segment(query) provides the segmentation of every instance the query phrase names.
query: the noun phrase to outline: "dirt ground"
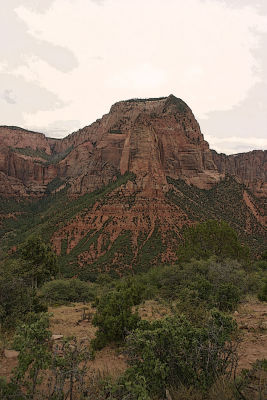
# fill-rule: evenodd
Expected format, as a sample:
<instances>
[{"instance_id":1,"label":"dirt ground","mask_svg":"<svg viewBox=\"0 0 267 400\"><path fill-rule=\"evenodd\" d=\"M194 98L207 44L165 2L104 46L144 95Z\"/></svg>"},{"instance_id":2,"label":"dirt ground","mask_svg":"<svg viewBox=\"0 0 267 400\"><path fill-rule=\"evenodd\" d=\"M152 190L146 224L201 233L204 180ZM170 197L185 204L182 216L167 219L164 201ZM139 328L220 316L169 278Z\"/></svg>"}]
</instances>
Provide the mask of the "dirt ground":
<instances>
[{"instance_id":1,"label":"dirt ground","mask_svg":"<svg viewBox=\"0 0 267 400\"><path fill-rule=\"evenodd\" d=\"M238 310L238 315L236 312L234 315L242 334L242 341L239 350L239 364L238 369L240 370L244 368L249 369L256 360L267 359L267 302L260 302L255 300L242 304Z\"/></svg>"},{"instance_id":2,"label":"dirt ground","mask_svg":"<svg viewBox=\"0 0 267 400\"><path fill-rule=\"evenodd\" d=\"M258 359L267 358L267 303L252 300L241 305L238 310L233 314L240 328L242 336L242 342L239 349L239 369L248 368ZM94 312L90 305L85 306L84 304L77 303L70 306L63 306L55 308L50 308L49 312L53 313L51 320L51 328L52 334L68 336L76 336L79 341L89 341L94 337L96 328L92 326L91 320ZM96 354L95 360L90 362L91 369L103 376L109 375L115 377L119 376L126 369L126 361L124 355L117 349L111 347L107 347ZM150 301L139 307L139 312L142 318L150 320L161 318L168 313L166 307L154 301ZM0 357L0 376L9 377L12 369L16 366L16 359L7 359L2 354Z\"/></svg>"}]
</instances>

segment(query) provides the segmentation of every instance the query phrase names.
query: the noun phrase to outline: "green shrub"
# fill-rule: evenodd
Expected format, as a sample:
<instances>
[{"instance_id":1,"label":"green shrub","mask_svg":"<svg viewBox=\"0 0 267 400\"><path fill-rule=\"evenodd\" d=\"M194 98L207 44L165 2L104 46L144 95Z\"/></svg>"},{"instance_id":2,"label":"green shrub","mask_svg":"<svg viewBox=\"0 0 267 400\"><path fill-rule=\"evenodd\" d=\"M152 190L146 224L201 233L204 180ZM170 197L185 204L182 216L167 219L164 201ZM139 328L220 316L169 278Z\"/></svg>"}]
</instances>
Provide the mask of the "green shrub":
<instances>
[{"instance_id":1,"label":"green shrub","mask_svg":"<svg viewBox=\"0 0 267 400\"><path fill-rule=\"evenodd\" d=\"M261 255L261 260L267 261L267 250L263 251L263 253Z\"/></svg>"},{"instance_id":2,"label":"green shrub","mask_svg":"<svg viewBox=\"0 0 267 400\"><path fill-rule=\"evenodd\" d=\"M243 246L239 240L237 234L225 221L207 220L206 222L200 223L198 225L187 228L184 233L184 243L178 248L178 257L181 262L188 261L192 259L207 259L215 255L217 259L221 261L227 258L239 260L247 260L249 257L249 250L247 246Z\"/></svg>"},{"instance_id":3,"label":"green shrub","mask_svg":"<svg viewBox=\"0 0 267 400\"><path fill-rule=\"evenodd\" d=\"M53 345L49 328L49 314L30 314L27 322L18 326L14 338L14 348L19 351L18 361L8 381L0 378L0 396L1 400L44 400L85 399L85 392L88 392L87 387L88 383L84 378L88 371L87 363L91 358L87 344L80 342L74 337L63 339L60 344L60 352L58 351L58 345Z\"/></svg>"},{"instance_id":4,"label":"green shrub","mask_svg":"<svg viewBox=\"0 0 267 400\"><path fill-rule=\"evenodd\" d=\"M226 260L219 262L214 258L207 260L193 260L181 266L158 267L132 279L139 282L146 288L142 293L142 300L146 299L150 293L152 298L157 296L170 301L177 300L180 304L180 311L185 312L190 304L190 309L197 307L201 304L208 309L216 307L223 311L232 310L236 307L242 296L247 293L249 286L249 276L239 262L234 260ZM255 279L253 286L257 288L259 278ZM181 308L184 304L184 309Z\"/></svg>"},{"instance_id":5,"label":"green shrub","mask_svg":"<svg viewBox=\"0 0 267 400\"><path fill-rule=\"evenodd\" d=\"M102 296L98 301L96 314L94 315L93 322L94 326L98 327L96 337L92 342L93 349L98 350L102 348L107 344L113 342L119 343L123 340L129 332L136 328L137 323L140 319L137 313L132 313L132 307L137 301L136 293L131 286L129 288L124 287L119 290L114 290Z\"/></svg>"},{"instance_id":6,"label":"green shrub","mask_svg":"<svg viewBox=\"0 0 267 400\"><path fill-rule=\"evenodd\" d=\"M256 360L249 369L243 369L240 374L237 378L235 384L238 399L258 399L256 400L266 399L267 377L267 359L262 359L260 360Z\"/></svg>"},{"instance_id":7,"label":"green shrub","mask_svg":"<svg viewBox=\"0 0 267 400\"><path fill-rule=\"evenodd\" d=\"M217 306L220 310L225 311L233 311L236 307L240 300L240 293L238 287L230 283L226 283L226 284L221 285L218 289L215 295L216 303L217 301Z\"/></svg>"},{"instance_id":8,"label":"green shrub","mask_svg":"<svg viewBox=\"0 0 267 400\"><path fill-rule=\"evenodd\" d=\"M20 246L19 250L19 254L20 258L24 261L24 268L21 269L21 272L25 278L27 278L31 282L31 286L37 288L43 283L50 280L58 274L58 262L56 254L53 251L50 245L45 243L39 236L32 235Z\"/></svg>"},{"instance_id":9,"label":"green shrub","mask_svg":"<svg viewBox=\"0 0 267 400\"><path fill-rule=\"evenodd\" d=\"M84 302L93 301L95 298L94 289L87 283L78 279L72 279L70 280L56 280L48 282L43 285L41 289L40 294L47 302L54 303L62 304L70 302Z\"/></svg>"},{"instance_id":10,"label":"green shrub","mask_svg":"<svg viewBox=\"0 0 267 400\"><path fill-rule=\"evenodd\" d=\"M187 319L183 316L174 316L153 322L141 321L136 330L131 333L127 339L127 347L130 366L119 382L119 388L125 397L113 397L117 398L128 398L126 394L139 389L142 382L143 390L142 399L158 397L163 398L167 387L177 388L183 386L188 388L194 387L206 392L216 380L223 375L230 377L233 368L236 364L236 346L230 342L236 330L236 323L230 318L221 313L214 311L203 327L196 327ZM138 398L129 396L130 399Z\"/></svg>"},{"instance_id":11,"label":"green shrub","mask_svg":"<svg viewBox=\"0 0 267 400\"><path fill-rule=\"evenodd\" d=\"M259 293L258 294L258 299L261 301L267 301L267 279L266 279Z\"/></svg>"},{"instance_id":12,"label":"green shrub","mask_svg":"<svg viewBox=\"0 0 267 400\"><path fill-rule=\"evenodd\" d=\"M47 310L47 306L40 299L37 295L36 290L28 285L28 280L19 275L17 272L21 267L19 260L12 260L11 262L0 265L0 327L7 330L16 326L18 322L24 321L29 312L42 312Z\"/></svg>"},{"instance_id":13,"label":"green shrub","mask_svg":"<svg viewBox=\"0 0 267 400\"><path fill-rule=\"evenodd\" d=\"M260 270L267 271L267 260L261 259L263 260L260 260L256 261L253 265L254 269L256 269Z\"/></svg>"}]
</instances>

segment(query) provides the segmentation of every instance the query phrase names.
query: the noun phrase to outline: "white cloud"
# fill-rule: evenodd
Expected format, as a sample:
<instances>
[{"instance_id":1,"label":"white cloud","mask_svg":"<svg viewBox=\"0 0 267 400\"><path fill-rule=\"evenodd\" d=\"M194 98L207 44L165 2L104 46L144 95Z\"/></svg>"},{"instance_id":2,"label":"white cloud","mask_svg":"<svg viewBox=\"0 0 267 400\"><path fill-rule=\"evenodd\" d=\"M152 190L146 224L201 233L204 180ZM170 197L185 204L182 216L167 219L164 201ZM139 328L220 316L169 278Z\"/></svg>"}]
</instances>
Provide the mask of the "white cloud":
<instances>
[{"instance_id":1,"label":"white cloud","mask_svg":"<svg viewBox=\"0 0 267 400\"><path fill-rule=\"evenodd\" d=\"M219 152L227 154L234 154L240 152L245 152L251 150L249 149L259 150L267 148L267 139L252 137L248 137L232 136L225 138L219 138L215 136L211 135L205 135L205 139L209 142L211 148Z\"/></svg>"},{"instance_id":2,"label":"white cloud","mask_svg":"<svg viewBox=\"0 0 267 400\"><path fill-rule=\"evenodd\" d=\"M96 2L85 0L56 0L46 12L41 14L22 6L16 9L17 14L27 25L28 31L35 39L49 42L67 49L74 54L79 64L77 68L64 72L37 56L28 58L25 63L16 69L16 75L39 84L57 95L65 104L63 108L23 114L27 126L42 126L53 124L53 121L72 119L79 120L82 126L92 122L106 112L115 101L135 97L154 97L167 95L172 93L186 101L199 119L203 118L209 113L216 110L228 110L245 99L248 92L260 79L259 75L260 65L252 51L259 46L260 34L267 32L267 17L259 14L257 8L253 8L253 0L250 7L232 8L225 3L212 0L144 0L106 0L101 7Z\"/></svg>"},{"instance_id":3,"label":"white cloud","mask_svg":"<svg viewBox=\"0 0 267 400\"><path fill-rule=\"evenodd\" d=\"M131 91L141 90L141 91L154 89L159 87L162 88L162 85L166 82L166 78L164 70L160 70L155 68L151 65L147 64L142 64L118 73L113 76L109 76L107 82L107 86L114 90L120 89L133 90Z\"/></svg>"}]
</instances>

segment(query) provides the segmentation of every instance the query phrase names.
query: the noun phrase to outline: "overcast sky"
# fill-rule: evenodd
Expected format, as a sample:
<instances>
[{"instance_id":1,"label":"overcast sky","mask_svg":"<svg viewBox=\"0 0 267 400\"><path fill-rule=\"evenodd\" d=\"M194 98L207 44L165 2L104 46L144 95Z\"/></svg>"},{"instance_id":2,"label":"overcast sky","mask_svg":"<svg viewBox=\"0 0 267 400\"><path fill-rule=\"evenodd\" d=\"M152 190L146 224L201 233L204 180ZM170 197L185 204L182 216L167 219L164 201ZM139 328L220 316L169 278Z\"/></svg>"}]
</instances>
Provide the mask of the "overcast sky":
<instances>
[{"instance_id":1,"label":"overcast sky","mask_svg":"<svg viewBox=\"0 0 267 400\"><path fill-rule=\"evenodd\" d=\"M113 103L120 100L138 97L159 97L171 94L181 98L190 106L199 122L203 133L212 148L227 154L267 148L267 0L0 0L0 125L15 125L44 132L49 136L62 137L81 127L88 125L108 111Z\"/></svg>"}]
</instances>

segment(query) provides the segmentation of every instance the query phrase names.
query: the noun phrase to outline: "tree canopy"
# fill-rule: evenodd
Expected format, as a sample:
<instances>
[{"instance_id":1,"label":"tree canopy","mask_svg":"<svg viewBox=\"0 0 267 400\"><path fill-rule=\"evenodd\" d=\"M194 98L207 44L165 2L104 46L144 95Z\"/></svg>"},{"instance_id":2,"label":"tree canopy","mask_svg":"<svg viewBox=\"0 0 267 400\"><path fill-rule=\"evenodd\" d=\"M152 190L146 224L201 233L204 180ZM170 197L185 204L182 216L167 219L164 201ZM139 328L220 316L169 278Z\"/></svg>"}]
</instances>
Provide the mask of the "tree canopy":
<instances>
[{"instance_id":1,"label":"tree canopy","mask_svg":"<svg viewBox=\"0 0 267 400\"><path fill-rule=\"evenodd\" d=\"M188 227L184 233L184 241L178 250L178 255L180 262L189 261L194 258L197 259L207 259L215 255L217 259L221 261L227 258L239 260L247 260L249 256L249 250L247 246L241 244L236 232L224 221L208 220L194 226Z\"/></svg>"},{"instance_id":2,"label":"tree canopy","mask_svg":"<svg viewBox=\"0 0 267 400\"><path fill-rule=\"evenodd\" d=\"M30 236L26 242L21 245L19 252L20 258L25 261L23 270L26 276L31 279L32 287L37 287L44 282L49 280L57 275L58 271L58 267L57 256L52 250L50 245L43 242L39 236Z\"/></svg>"}]
</instances>

